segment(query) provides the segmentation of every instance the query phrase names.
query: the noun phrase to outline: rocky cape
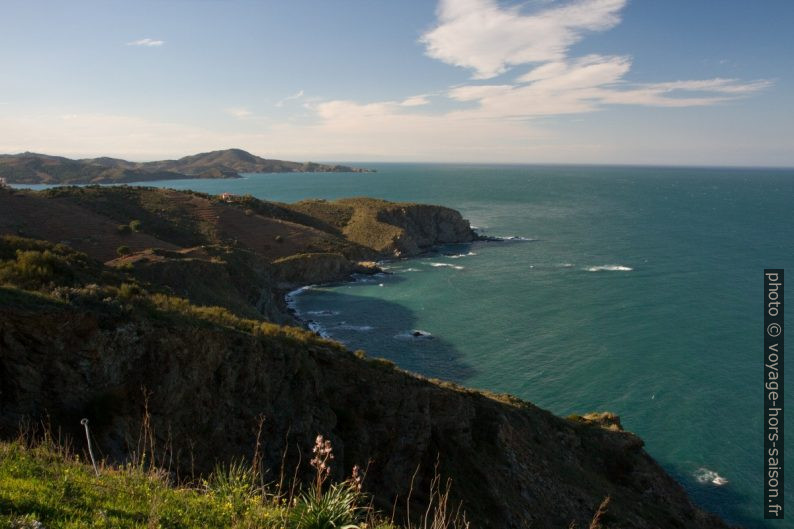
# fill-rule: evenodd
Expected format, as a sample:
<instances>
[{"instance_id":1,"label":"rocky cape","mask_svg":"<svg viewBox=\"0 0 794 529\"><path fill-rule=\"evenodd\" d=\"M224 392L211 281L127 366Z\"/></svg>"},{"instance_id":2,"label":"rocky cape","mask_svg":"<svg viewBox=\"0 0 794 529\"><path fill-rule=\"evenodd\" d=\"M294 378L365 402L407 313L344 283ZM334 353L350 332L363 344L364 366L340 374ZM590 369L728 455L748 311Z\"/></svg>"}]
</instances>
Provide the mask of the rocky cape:
<instances>
[{"instance_id":1,"label":"rocky cape","mask_svg":"<svg viewBox=\"0 0 794 529\"><path fill-rule=\"evenodd\" d=\"M183 476L211 470L217 462L252 457L260 416L265 418L260 454L274 481L282 468L298 469L298 477L308 477L307 457L317 433L331 438L336 454L333 470L340 479L356 464L369 467L364 487L386 513L410 500L414 514L422 512L436 470L451 483L452 497L476 528L564 528L574 521L584 528L605 496L612 500L602 526L628 528L723 528L725 523L693 506L683 489L643 449L643 442L607 413L564 419L513 397L474 390L404 372L390 362L355 352L296 327L280 299L284 289L310 282L333 280L374 267L365 261L420 253L439 243L473 243L478 237L459 213L447 208L358 198L281 204L244 197L220 197L158 189L84 187L35 192L0 189L0 270L0 434L12 437L23 420L46 420L80 446L80 418L88 417L98 445L109 460L124 461L136 448L145 408L150 414L158 446L171 448L168 457ZM44 272L29 273L36 262ZM119 244L127 250L116 256Z\"/></svg>"},{"instance_id":2,"label":"rocky cape","mask_svg":"<svg viewBox=\"0 0 794 529\"><path fill-rule=\"evenodd\" d=\"M63 157L28 152L10 155L0 155L0 178L4 178L8 183L33 184L78 184L143 182L157 180L195 178L239 178L242 173L321 172L371 172L370 170L341 165L331 165L308 162L304 163L262 158L239 149L228 149L187 156L179 159L147 162L132 162L116 158L104 157L75 160Z\"/></svg>"}]
</instances>

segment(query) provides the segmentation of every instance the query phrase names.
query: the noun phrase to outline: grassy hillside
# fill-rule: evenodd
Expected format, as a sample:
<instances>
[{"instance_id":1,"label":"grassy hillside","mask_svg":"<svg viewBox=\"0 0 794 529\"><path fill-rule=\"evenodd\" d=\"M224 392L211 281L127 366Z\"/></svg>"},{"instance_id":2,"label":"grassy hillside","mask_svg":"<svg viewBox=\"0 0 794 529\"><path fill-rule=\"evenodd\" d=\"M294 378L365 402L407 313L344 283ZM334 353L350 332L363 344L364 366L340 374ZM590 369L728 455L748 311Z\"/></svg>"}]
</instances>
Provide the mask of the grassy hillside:
<instances>
[{"instance_id":1,"label":"grassy hillside","mask_svg":"<svg viewBox=\"0 0 794 529\"><path fill-rule=\"evenodd\" d=\"M240 463L219 466L205 478L180 481L166 470L148 464L146 458L153 453L148 451L135 461L122 466L98 465L96 472L92 464L54 443L49 437L32 445L24 439L0 443L0 526L21 529L82 529L87 527L114 529L143 529L147 528L192 529L200 527L210 529L326 529L349 528L393 529L397 528L368 505L368 498L360 490L360 477L331 485L322 475L319 483L302 490L285 483L280 484L265 481L273 477L260 474L255 465Z\"/></svg>"}]
</instances>

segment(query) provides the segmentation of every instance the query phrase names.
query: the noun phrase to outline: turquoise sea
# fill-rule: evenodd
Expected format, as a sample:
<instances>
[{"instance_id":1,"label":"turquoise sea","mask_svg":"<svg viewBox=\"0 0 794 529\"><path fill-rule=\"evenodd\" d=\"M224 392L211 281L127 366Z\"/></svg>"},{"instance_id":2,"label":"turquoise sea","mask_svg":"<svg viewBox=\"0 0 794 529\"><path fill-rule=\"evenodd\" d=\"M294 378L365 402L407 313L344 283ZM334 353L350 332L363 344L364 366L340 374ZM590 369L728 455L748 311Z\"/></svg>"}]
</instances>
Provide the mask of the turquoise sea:
<instances>
[{"instance_id":1,"label":"turquoise sea","mask_svg":"<svg viewBox=\"0 0 794 529\"><path fill-rule=\"evenodd\" d=\"M335 338L375 356L389 358L405 369L479 388L514 394L561 415L607 409L620 414L624 427L642 436L649 453L685 486L699 505L745 527L793 527L794 511L787 522L763 523L762 486L762 274L764 267L794 269L794 170L764 169L668 168L654 167L372 164L377 174L256 174L240 180L198 180L161 182L156 185L210 192L250 193L265 200L292 201L310 197L374 196L392 200L428 202L456 208L483 234L524 239L444 247L427 256L387 263L388 275L350 283L312 288L296 298L297 309ZM433 339L410 336L415 329L431 334ZM792 385L784 395L792 403Z\"/></svg>"}]
</instances>

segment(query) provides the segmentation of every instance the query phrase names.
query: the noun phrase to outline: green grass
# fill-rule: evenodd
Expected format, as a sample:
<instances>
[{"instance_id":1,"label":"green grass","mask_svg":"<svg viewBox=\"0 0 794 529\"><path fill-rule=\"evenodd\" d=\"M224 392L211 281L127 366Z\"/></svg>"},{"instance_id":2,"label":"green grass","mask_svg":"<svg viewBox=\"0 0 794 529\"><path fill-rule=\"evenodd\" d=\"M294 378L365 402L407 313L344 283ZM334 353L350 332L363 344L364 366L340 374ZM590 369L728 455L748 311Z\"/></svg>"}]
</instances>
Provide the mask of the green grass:
<instances>
[{"instance_id":1,"label":"green grass","mask_svg":"<svg viewBox=\"0 0 794 529\"><path fill-rule=\"evenodd\" d=\"M342 529L346 527L361 529L398 529L393 525L384 521L366 505L366 497L346 482L331 484L319 497L312 488L290 500L267 485L259 485L256 473L243 463L217 467L214 473L206 479L191 485L174 483L165 471L130 464L119 466L102 466L97 477L91 465L46 440L33 446L21 440L0 443L0 528L75 529L81 528L144 529L220 528L229 529Z\"/></svg>"},{"instance_id":2,"label":"green grass","mask_svg":"<svg viewBox=\"0 0 794 529\"><path fill-rule=\"evenodd\" d=\"M0 443L0 527L35 527L36 520L48 529L107 528L241 528L283 528L287 510L283 503L261 490L253 490L239 501L221 487L214 488L215 480L197 487L175 486L161 471L146 471L130 465L116 468L104 467L97 478L91 466L51 446L44 444L31 448L20 442Z\"/></svg>"}]
</instances>

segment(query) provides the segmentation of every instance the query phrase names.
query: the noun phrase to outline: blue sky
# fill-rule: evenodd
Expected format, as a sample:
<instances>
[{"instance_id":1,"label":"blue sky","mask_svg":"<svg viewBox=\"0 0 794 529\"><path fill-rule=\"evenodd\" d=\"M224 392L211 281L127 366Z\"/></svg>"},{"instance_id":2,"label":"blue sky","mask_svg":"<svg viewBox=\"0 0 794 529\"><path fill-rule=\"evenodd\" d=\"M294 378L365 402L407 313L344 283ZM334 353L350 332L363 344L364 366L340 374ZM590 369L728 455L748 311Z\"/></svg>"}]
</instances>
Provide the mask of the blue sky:
<instances>
[{"instance_id":1,"label":"blue sky","mask_svg":"<svg viewBox=\"0 0 794 529\"><path fill-rule=\"evenodd\" d=\"M318 1L34 1L3 0L1 7L0 58L4 67L0 91L0 153L33 151L72 156L112 155L138 160L169 158L213 149L240 147L263 156L297 160L603 163L794 166L794 36L794 4L789 1L619 0L534 0L514 2L490 0Z\"/></svg>"}]
</instances>

